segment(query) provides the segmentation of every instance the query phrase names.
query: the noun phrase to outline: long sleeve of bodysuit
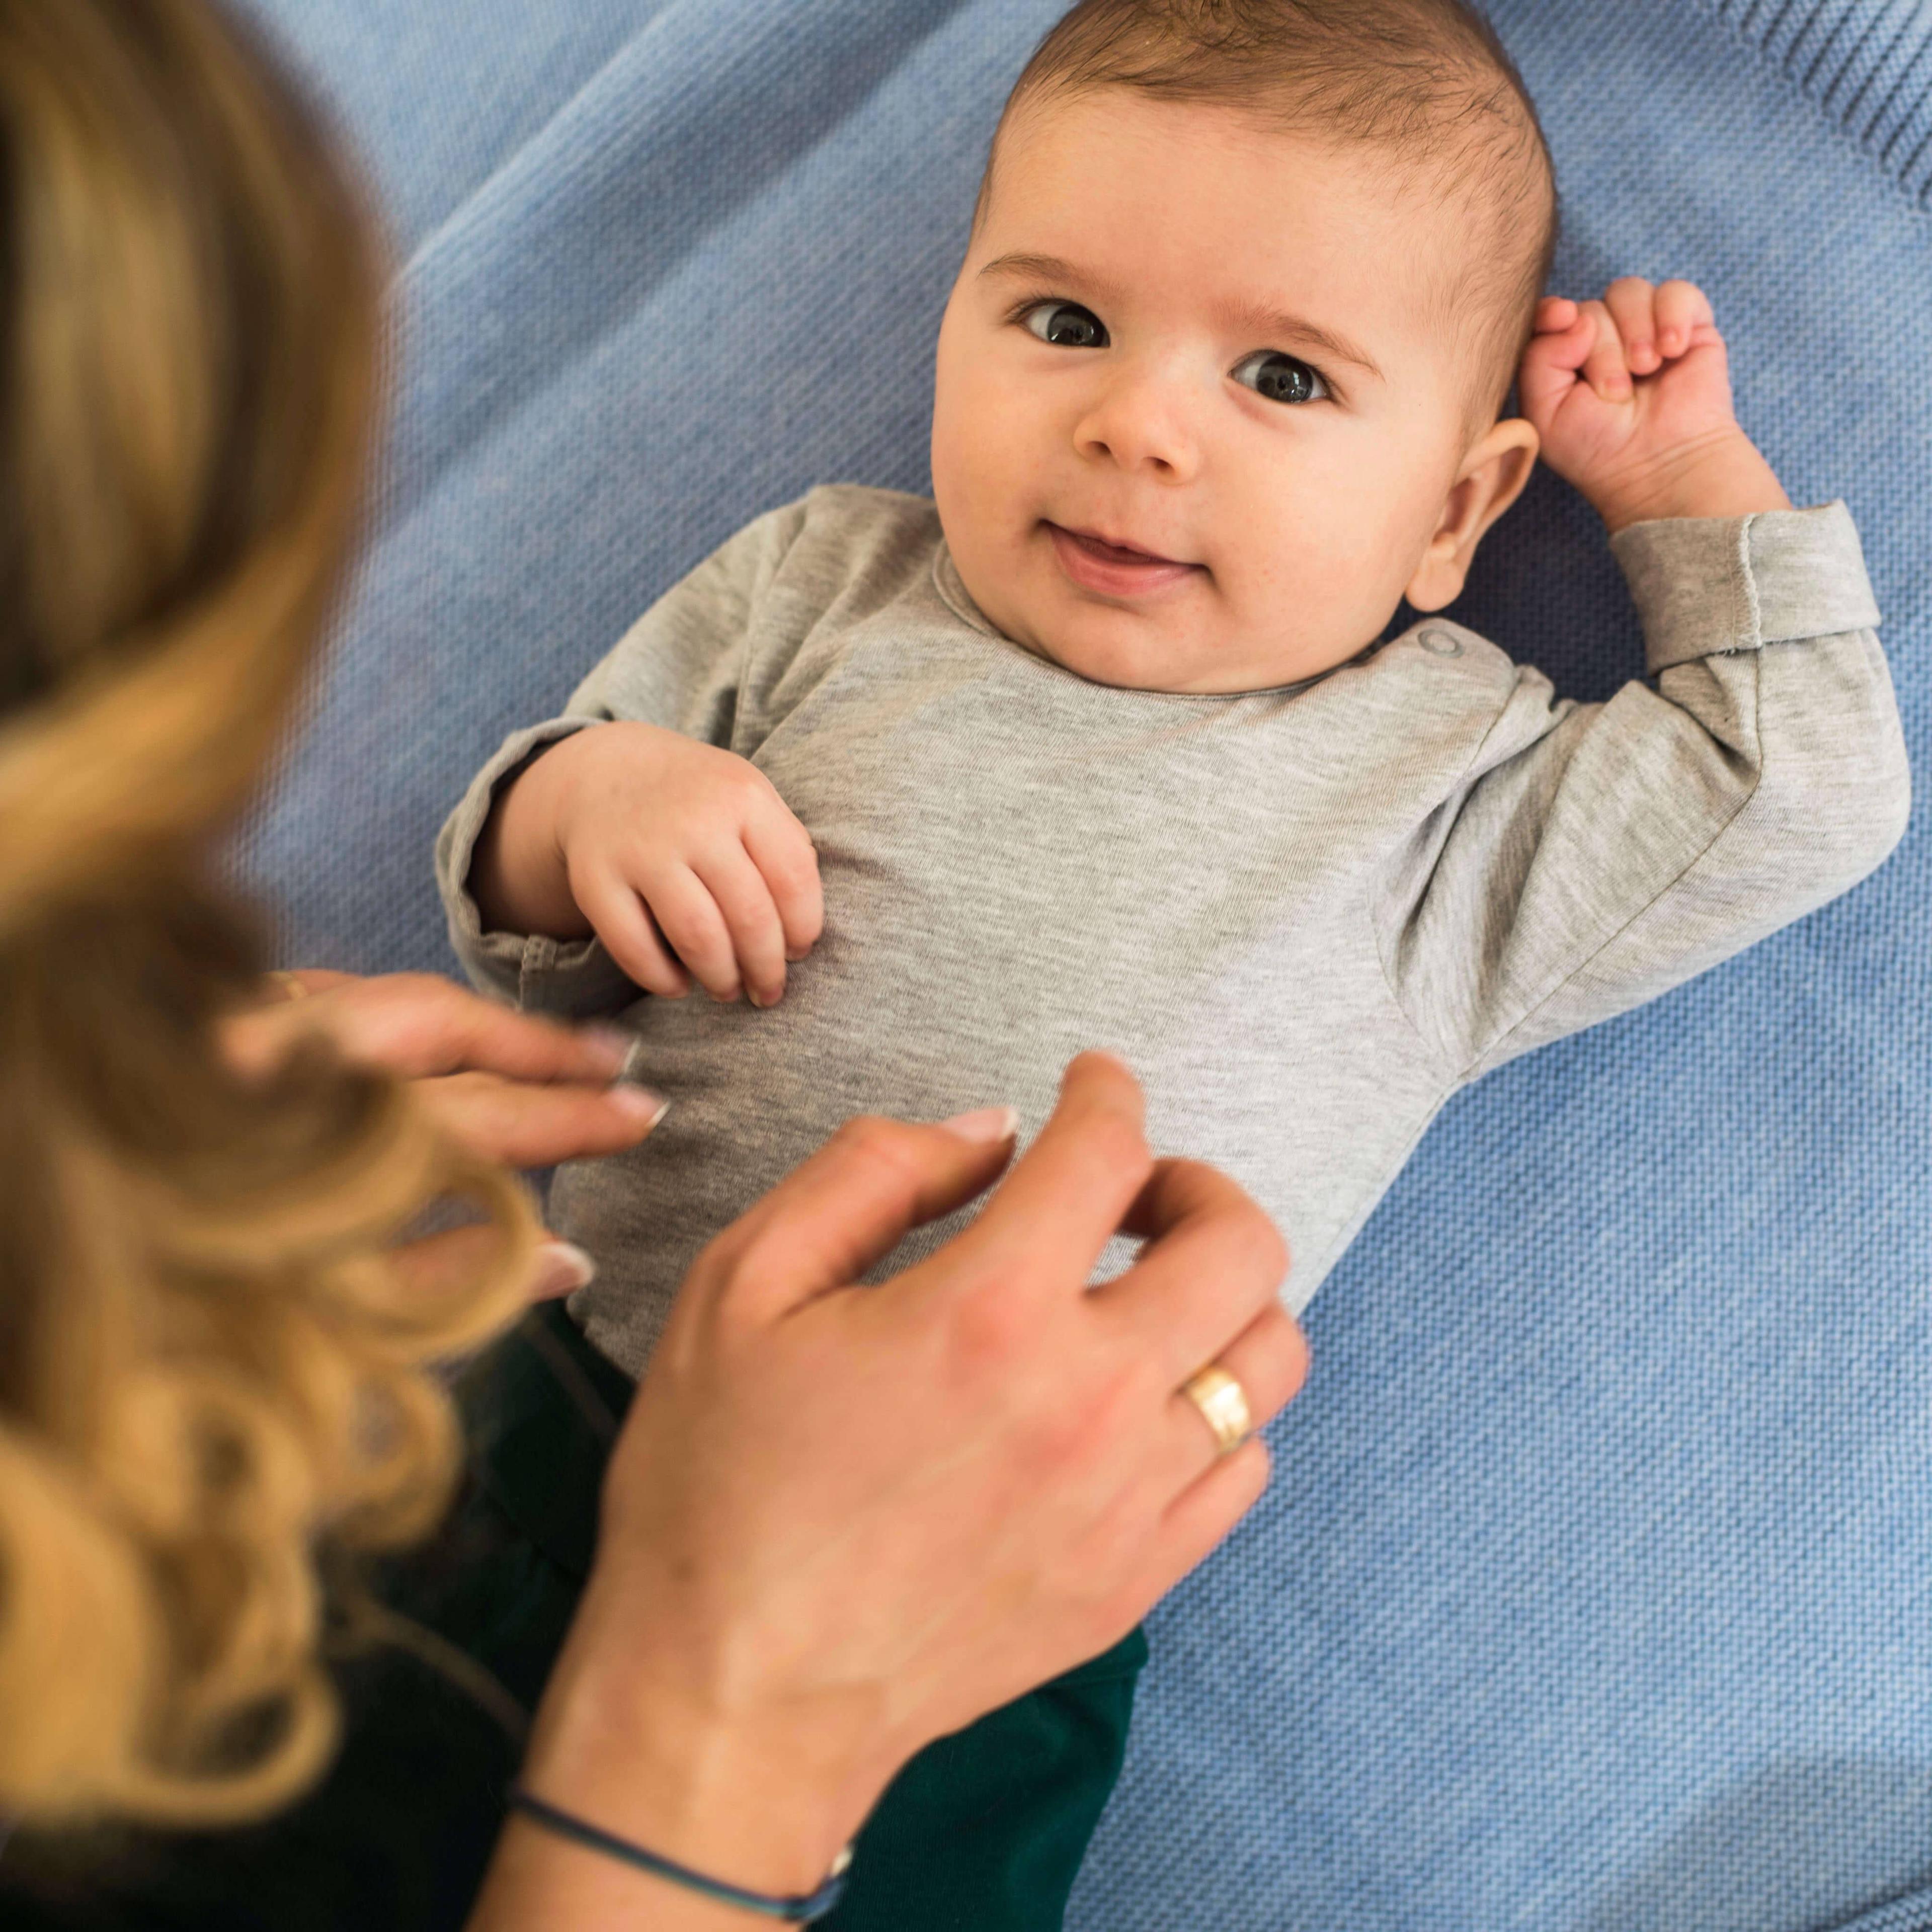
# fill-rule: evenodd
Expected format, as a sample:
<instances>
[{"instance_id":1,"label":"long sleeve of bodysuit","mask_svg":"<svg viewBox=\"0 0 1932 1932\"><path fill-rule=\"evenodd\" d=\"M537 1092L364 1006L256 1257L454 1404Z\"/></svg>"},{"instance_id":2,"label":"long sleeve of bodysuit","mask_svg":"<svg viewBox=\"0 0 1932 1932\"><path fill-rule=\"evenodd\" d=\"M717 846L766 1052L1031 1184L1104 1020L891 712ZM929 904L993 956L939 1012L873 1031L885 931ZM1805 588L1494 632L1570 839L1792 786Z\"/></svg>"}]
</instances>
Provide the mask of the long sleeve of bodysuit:
<instances>
[{"instance_id":1,"label":"long sleeve of bodysuit","mask_svg":"<svg viewBox=\"0 0 1932 1932\"><path fill-rule=\"evenodd\" d=\"M1395 854L1376 910L1378 944L1390 985L1415 1025L1463 1078L1638 1004L1714 964L1844 892L1881 862L1902 834L1910 806L1910 776L1891 681L1873 626L1879 618L1850 513L1838 502L1814 509L1636 524L1612 539L1640 614L1650 674L1599 705L1558 700L1540 672L1520 667L1504 702L1454 790Z\"/></svg>"},{"instance_id":2,"label":"long sleeve of bodysuit","mask_svg":"<svg viewBox=\"0 0 1932 1932\"><path fill-rule=\"evenodd\" d=\"M468 883L476 846L500 790L535 756L561 739L590 724L621 719L652 723L720 746L736 748L740 687L754 614L802 524L803 505L793 504L764 515L739 532L654 604L573 692L562 714L512 733L478 774L442 828L436 843L436 871L455 953L473 982L528 1010L578 1019L617 1011L637 998L638 992L596 938L570 940L485 930Z\"/></svg>"}]
</instances>

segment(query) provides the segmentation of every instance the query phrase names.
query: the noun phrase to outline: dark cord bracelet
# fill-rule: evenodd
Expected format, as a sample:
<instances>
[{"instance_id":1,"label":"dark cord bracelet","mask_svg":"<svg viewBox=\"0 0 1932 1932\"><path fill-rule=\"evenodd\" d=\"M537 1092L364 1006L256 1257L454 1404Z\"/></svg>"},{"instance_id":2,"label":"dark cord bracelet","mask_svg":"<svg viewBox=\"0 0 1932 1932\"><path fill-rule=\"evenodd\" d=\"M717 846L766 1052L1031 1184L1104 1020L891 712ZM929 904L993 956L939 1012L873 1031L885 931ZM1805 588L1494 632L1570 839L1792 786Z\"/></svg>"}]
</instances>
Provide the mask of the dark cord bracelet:
<instances>
[{"instance_id":1,"label":"dark cord bracelet","mask_svg":"<svg viewBox=\"0 0 1932 1932\"><path fill-rule=\"evenodd\" d=\"M840 1852L825 1881L812 1894L789 1897L761 1894L706 1876L553 1807L518 1786L510 1790L507 1804L554 1834L711 1899L769 1918L794 1923L808 1923L830 1912L843 1894L851 1856L850 1846Z\"/></svg>"}]
</instances>

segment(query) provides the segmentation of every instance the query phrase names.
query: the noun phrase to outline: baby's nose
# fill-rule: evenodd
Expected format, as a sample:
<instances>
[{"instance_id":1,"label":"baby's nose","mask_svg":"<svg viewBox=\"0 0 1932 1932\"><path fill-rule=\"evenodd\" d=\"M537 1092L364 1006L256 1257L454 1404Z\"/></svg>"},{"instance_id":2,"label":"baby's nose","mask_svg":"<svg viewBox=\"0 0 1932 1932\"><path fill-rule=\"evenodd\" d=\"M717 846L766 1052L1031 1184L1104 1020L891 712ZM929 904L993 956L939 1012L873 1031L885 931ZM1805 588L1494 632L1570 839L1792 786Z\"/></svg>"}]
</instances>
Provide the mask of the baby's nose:
<instances>
[{"instance_id":1,"label":"baby's nose","mask_svg":"<svg viewBox=\"0 0 1932 1932\"><path fill-rule=\"evenodd\" d=\"M1124 375L1100 394L1076 428L1076 446L1082 455L1113 463L1129 471L1150 472L1166 481L1184 481L1198 472L1201 461L1200 428L1188 398L1173 384L1150 374Z\"/></svg>"}]
</instances>

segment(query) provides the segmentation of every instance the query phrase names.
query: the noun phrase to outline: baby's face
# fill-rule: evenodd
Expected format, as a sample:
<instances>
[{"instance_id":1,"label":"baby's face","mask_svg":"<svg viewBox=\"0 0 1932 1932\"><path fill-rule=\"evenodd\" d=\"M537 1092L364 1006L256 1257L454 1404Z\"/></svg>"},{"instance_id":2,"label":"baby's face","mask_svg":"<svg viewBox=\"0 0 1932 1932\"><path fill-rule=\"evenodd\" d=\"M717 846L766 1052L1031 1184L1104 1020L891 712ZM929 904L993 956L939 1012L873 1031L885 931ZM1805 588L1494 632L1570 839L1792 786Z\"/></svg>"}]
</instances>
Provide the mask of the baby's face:
<instances>
[{"instance_id":1,"label":"baby's face","mask_svg":"<svg viewBox=\"0 0 1932 1932\"><path fill-rule=\"evenodd\" d=\"M1460 589L1432 567L1472 448L1466 410L1470 347L1428 292L1443 286L1465 219L1368 150L1311 145L1217 107L1174 104L1113 89L1021 111L1002 137L990 201L952 292L940 333L932 460L938 508L961 578L987 618L1012 639L1099 682L1200 692L1262 688L1298 681L1346 660L1378 635L1406 590L1433 608Z\"/></svg>"}]
</instances>

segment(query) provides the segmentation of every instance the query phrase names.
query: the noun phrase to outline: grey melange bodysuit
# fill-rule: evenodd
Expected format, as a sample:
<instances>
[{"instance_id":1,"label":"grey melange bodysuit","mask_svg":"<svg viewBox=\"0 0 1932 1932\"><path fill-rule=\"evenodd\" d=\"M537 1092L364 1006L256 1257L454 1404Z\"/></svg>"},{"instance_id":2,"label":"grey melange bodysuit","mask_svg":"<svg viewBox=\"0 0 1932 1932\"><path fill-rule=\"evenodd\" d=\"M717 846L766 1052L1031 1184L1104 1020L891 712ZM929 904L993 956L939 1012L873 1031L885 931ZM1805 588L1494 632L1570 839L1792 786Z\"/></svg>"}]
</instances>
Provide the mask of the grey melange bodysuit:
<instances>
[{"instance_id":1,"label":"grey melange bodysuit","mask_svg":"<svg viewBox=\"0 0 1932 1932\"><path fill-rule=\"evenodd\" d=\"M601 1274L572 1306L596 1346L636 1372L697 1250L856 1112L928 1119L1006 1102L1036 1131L1071 1056L1096 1045L1120 1053L1145 1084L1150 1144L1226 1168L1276 1218L1294 1252L1285 1300L1305 1304L1454 1091L1502 1062L1652 998L1843 892L1881 862L1903 832L1910 798L1905 750L1858 538L1846 507L1636 525L1613 539L1644 625L1650 674L1599 705L1557 698L1544 676L1439 616L1302 686L1233 695L1173 694L1097 686L1005 639L975 609L925 499L842 485L823 488L750 524L652 607L550 721L514 734L480 773L438 841L437 866L456 950L475 980L535 1011L621 1016L642 1035L637 1072L674 1102L664 1125L636 1150L560 1172L550 1222L594 1256ZM668 726L743 755L762 768L817 844L826 911L824 936L775 1009L641 997L598 944L484 932L464 882L495 787L548 742L614 718ZM952 1220L914 1234L880 1272L896 1271L956 1231Z\"/></svg>"}]
</instances>

